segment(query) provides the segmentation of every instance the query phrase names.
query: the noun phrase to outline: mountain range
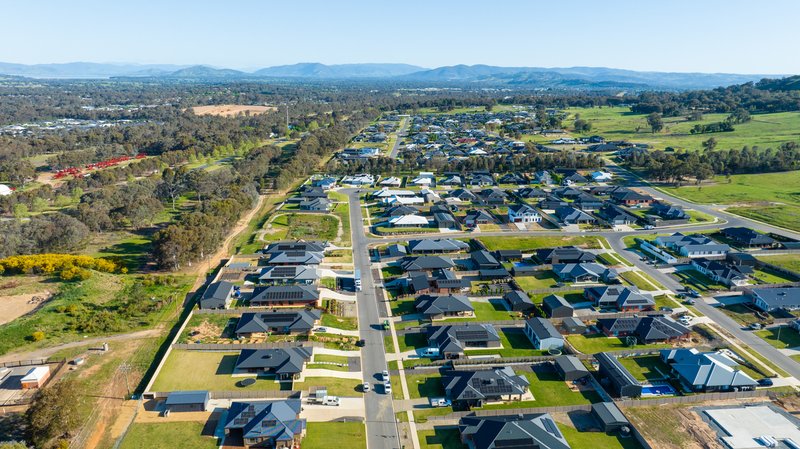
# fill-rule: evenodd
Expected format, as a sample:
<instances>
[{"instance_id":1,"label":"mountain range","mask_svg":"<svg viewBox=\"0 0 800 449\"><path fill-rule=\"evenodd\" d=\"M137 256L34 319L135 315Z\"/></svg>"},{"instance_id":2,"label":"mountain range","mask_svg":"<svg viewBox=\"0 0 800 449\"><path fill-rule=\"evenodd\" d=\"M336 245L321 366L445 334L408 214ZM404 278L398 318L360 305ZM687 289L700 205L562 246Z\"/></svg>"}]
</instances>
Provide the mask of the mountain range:
<instances>
[{"instance_id":1,"label":"mountain range","mask_svg":"<svg viewBox=\"0 0 800 449\"><path fill-rule=\"evenodd\" d=\"M778 76L759 74L694 73L640 71L596 67L541 68L537 67L504 67L485 65L457 65L429 69L408 64L374 63L327 65L319 63L302 63L270 67L250 72L200 65L188 66L164 64L107 64L83 62L29 65L0 62L0 74L38 78L84 78L145 77L179 79L253 79L268 78L301 79L386 79L395 81L440 84L468 84L494 86L522 86L530 88L567 88L582 89L605 88L630 89L704 89L743 83Z\"/></svg>"}]
</instances>

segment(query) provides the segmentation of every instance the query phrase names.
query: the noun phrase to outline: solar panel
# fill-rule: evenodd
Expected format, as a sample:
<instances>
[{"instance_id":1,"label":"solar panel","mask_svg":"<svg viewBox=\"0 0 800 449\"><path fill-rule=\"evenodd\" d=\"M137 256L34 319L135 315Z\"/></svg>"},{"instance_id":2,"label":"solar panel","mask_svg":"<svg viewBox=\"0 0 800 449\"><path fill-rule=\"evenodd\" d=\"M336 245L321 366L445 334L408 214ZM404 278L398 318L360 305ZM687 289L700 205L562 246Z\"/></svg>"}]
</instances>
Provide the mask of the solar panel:
<instances>
[{"instance_id":1,"label":"solar panel","mask_svg":"<svg viewBox=\"0 0 800 449\"><path fill-rule=\"evenodd\" d=\"M549 419L543 417L542 422L545 428L549 433L553 434L558 437L560 437L561 436L557 427L553 421Z\"/></svg>"}]
</instances>

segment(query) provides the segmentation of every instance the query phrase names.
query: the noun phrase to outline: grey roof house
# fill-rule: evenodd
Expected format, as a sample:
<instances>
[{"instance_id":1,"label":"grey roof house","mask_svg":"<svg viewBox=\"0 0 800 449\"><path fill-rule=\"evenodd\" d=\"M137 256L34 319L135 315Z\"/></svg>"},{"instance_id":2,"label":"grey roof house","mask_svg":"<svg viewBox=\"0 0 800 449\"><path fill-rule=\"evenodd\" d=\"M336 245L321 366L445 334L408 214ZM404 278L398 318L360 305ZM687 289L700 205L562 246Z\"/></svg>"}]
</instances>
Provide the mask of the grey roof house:
<instances>
[{"instance_id":1,"label":"grey roof house","mask_svg":"<svg viewBox=\"0 0 800 449\"><path fill-rule=\"evenodd\" d=\"M552 318L559 318L572 317L574 313L574 308L566 299L561 296L554 294L546 296L542 299L542 309L547 317Z\"/></svg>"},{"instance_id":2,"label":"grey roof house","mask_svg":"<svg viewBox=\"0 0 800 449\"><path fill-rule=\"evenodd\" d=\"M676 376L685 386L693 391L702 392L737 391L754 390L758 383L746 373L741 370L738 363L723 353L719 352L710 352L702 353L693 348L689 349L683 349L662 350L660 354L661 360L669 365Z\"/></svg>"},{"instance_id":3,"label":"grey roof house","mask_svg":"<svg viewBox=\"0 0 800 449\"><path fill-rule=\"evenodd\" d=\"M501 341L498 333L491 324L479 324L469 323L467 324L459 324L440 326L433 326L427 327L427 339L429 347L438 348L440 356L446 359L454 359L459 358L464 355L465 349L472 348L495 348L501 346Z\"/></svg>"},{"instance_id":4,"label":"grey roof house","mask_svg":"<svg viewBox=\"0 0 800 449\"><path fill-rule=\"evenodd\" d=\"M609 353L603 352L594 355L599 365L599 373L601 377L601 384L613 396L624 398L637 398L641 396L642 386L636 378L619 362L615 356Z\"/></svg>"},{"instance_id":5,"label":"grey roof house","mask_svg":"<svg viewBox=\"0 0 800 449\"><path fill-rule=\"evenodd\" d=\"M232 283L225 281L221 281L210 284L204 293L200 301L200 309L224 309L229 307L234 293L234 286Z\"/></svg>"},{"instance_id":6,"label":"grey roof house","mask_svg":"<svg viewBox=\"0 0 800 449\"><path fill-rule=\"evenodd\" d=\"M317 309L301 309L294 311L281 311L253 312L243 313L239 319L235 332L238 337L248 337L261 334L309 334L321 317L321 311Z\"/></svg>"},{"instance_id":7,"label":"grey roof house","mask_svg":"<svg viewBox=\"0 0 800 449\"><path fill-rule=\"evenodd\" d=\"M473 371L450 371L445 373L441 379L445 390L446 397L450 399L456 407L480 407L489 402L521 400L522 396L527 392L530 383L525 376L515 374L510 367Z\"/></svg>"},{"instance_id":8,"label":"grey roof house","mask_svg":"<svg viewBox=\"0 0 800 449\"><path fill-rule=\"evenodd\" d=\"M253 373L263 373L273 375L280 380L290 380L298 378L306 364L312 356L313 352L313 348L309 347L293 347L289 348L255 349L242 349L235 364L235 371Z\"/></svg>"},{"instance_id":9,"label":"grey roof house","mask_svg":"<svg viewBox=\"0 0 800 449\"><path fill-rule=\"evenodd\" d=\"M319 292L315 287L307 285L278 285L280 286L256 287L249 302L250 306L266 306L270 307L283 306L297 306L316 305L319 300Z\"/></svg>"},{"instance_id":10,"label":"grey roof house","mask_svg":"<svg viewBox=\"0 0 800 449\"><path fill-rule=\"evenodd\" d=\"M443 319L449 317L453 317L474 316L474 309L467 297L462 295L422 295L417 298L415 304L415 308L417 312L432 320Z\"/></svg>"},{"instance_id":11,"label":"grey roof house","mask_svg":"<svg viewBox=\"0 0 800 449\"><path fill-rule=\"evenodd\" d=\"M264 401L232 402L228 410L224 429L225 435L242 440L245 448L264 448L287 449L298 447L306 432L307 421L299 417L301 409L301 400Z\"/></svg>"},{"instance_id":12,"label":"grey roof house","mask_svg":"<svg viewBox=\"0 0 800 449\"><path fill-rule=\"evenodd\" d=\"M536 349L545 350L555 349L559 350L563 349L564 343L564 338L557 330L550 321L544 318L536 317L526 320L524 330L525 335L530 339Z\"/></svg>"},{"instance_id":13,"label":"grey roof house","mask_svg":"<svg viewBox=\"0 0 800 449\"><path fill-rule=\"evenodd\" d=\"M459 421L459 430L462 442L471 449L571 449L569 444L550 415L546 413L523 415L519 414L492 416L464 416Z\"/></svg>"}]
</instances>

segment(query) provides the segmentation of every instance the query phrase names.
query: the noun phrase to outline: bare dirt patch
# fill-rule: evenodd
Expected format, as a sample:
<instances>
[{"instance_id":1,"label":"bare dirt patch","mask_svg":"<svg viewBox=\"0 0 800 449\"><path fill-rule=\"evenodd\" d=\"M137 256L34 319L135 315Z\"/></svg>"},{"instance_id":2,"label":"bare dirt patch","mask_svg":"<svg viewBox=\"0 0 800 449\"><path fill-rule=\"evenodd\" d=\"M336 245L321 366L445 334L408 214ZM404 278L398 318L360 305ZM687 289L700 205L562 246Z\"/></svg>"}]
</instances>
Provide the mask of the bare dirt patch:
<instances>
[{"instance_id":1,"label":"bare dirt patch","mask_svg":"<svg viewBox=\"0 0 800 449\"><path fill-rule=\"evenodd\" d=\"M41 291L41 292L17 295L0 296L0 324L4 324L10 322L23 315L30 313L50 299L54 295L48 291Z\"/></svg>"},{"instance_id":2,"label":"bare dirt patch","mask_svg":"<svg viewBox=\"0 0 800 449\"><path fill-rule=\"evenodd\" d=\"M195 106L190 109L197 115L231 116L236 116L242 114L248 113L252 115L259 115L277 110L277 108L272 106L244 105L238 105L229 104L225 105Z\"/></svg>"}]
</instances>

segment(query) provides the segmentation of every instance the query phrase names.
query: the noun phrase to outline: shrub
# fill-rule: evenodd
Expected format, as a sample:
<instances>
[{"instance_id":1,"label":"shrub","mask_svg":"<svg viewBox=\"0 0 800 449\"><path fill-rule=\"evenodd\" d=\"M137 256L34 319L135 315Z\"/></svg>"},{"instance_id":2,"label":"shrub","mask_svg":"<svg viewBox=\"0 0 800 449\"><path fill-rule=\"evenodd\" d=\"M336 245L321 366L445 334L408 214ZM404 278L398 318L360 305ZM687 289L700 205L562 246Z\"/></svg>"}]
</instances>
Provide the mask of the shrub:
<instances>
[{"instance_id":1,"label":"shrub","mask_svg":"<svg viewBox=\"0 0 800 449\"><path fill-rule=\"evenodd\" d=\"M31 335L31 339L35 342L37 342L41 341L45 339L45 335L44 332L40 331L36 331Z\"/></svg>"},{"instance_id":2,"label":"shrub","mask_svg":"<svg viewBox=\"0 0 800 449\"><path fill-rule=\"evenodd\" d=\"M66 281L76 281L85 280L91 277L92 273L88 270L74 266L70 266L61 271L60 276L61 280Z\"/></svg>"}]
</instances>

